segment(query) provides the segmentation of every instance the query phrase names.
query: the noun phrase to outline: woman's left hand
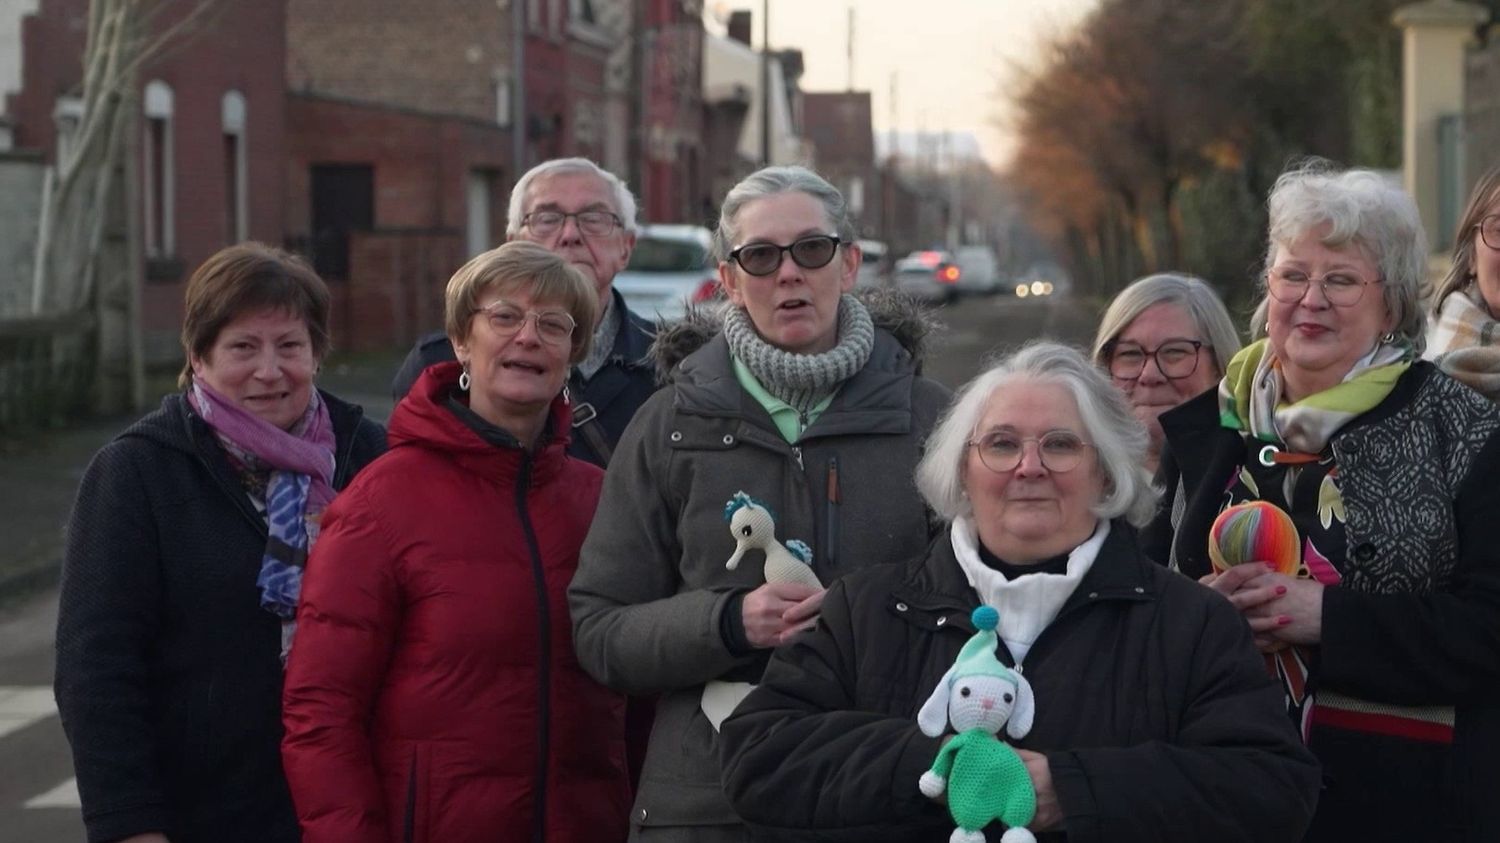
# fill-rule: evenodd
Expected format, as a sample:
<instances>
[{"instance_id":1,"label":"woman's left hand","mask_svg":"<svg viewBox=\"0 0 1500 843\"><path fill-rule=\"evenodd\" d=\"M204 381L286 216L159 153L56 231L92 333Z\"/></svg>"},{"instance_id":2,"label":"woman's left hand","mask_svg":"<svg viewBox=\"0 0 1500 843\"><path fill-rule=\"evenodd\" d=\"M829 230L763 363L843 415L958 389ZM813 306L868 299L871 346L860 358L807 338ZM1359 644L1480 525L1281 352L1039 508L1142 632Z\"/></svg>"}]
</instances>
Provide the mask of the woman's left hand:
<instances>
[{"instance_id":1,"label":"woman's left hand","mask_svg":"<svg viewBox=\"0 0 1500 843\"><path fill-rule=\"evenodd\" d=\"M1023 762L1031 778L1036 797L1036 810L1033 820L1027 827L1034 832L1046 831L1056 828L1062 821L1063 815L1054 790L1048 760L1044 754L1018 748L1016 752Z\"/></svg>"},{"instance_id":2,"label":"woman's left hand","mask_svg":"<svg viewBox=\"0 0 1500 843\"><path fill-rule=\"evenodd\" d=\"M1242 589L1275 588L1279 595L1270 601L1244 611L1247 619L1274 620L1274 625L1256 630L1259 636L1290 644L1318 644L1321 640L1321 614L1324 585L1314 580L1291 577L1277 573L1267 573L1247 582Z\"/></svg>"}]
</instances>

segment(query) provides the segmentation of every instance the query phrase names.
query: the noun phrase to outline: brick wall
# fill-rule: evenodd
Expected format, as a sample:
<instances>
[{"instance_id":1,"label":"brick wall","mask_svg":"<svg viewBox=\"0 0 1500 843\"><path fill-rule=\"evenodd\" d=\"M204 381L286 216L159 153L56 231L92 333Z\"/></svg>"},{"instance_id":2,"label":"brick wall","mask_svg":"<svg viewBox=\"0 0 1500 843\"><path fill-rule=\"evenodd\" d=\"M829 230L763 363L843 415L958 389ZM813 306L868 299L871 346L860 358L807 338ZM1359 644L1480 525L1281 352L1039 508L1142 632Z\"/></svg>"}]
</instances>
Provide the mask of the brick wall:
<instances>
[{"instance_id":1,"label":"brick wall","mask_svg":"<svg viewBox=\"0 0 1500 843\"><path fill-rule=\"evenodd\" d=\"M450 276L465 260L462 233L450 230L379 230L353 234L350 247L351 278L343 282L331 282L332 302L331 327L335 348L345 351L365 351L409 347L422 333L443 328L443 291Z\"/></svg>"}]
</instances>

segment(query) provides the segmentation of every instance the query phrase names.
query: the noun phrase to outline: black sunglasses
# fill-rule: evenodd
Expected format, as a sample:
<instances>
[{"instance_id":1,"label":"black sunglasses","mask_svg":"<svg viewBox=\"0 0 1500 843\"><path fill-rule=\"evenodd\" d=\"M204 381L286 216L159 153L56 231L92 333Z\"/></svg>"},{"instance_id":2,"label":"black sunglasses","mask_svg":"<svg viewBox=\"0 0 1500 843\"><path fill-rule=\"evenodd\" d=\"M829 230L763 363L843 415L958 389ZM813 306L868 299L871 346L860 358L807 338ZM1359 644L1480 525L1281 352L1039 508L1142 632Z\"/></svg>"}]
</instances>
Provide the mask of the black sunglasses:
<instances>
[{"instance_id":1,"label":"black sunglasses","mask_svg":"<svg viewBox=\"0 0 1500 843\"><path fill-rule=\"evenodd\" d=\"M842 239L834 235L815 235L801 238L785 246L763 242L750 243L732 250L728 256L729 260L736 263L746 272L755 276L766 276L775 273L781 265L783 253L790 255L795 264L805 269L816 269L829 265L836 253Z\"/></svg>"}]
</instances>

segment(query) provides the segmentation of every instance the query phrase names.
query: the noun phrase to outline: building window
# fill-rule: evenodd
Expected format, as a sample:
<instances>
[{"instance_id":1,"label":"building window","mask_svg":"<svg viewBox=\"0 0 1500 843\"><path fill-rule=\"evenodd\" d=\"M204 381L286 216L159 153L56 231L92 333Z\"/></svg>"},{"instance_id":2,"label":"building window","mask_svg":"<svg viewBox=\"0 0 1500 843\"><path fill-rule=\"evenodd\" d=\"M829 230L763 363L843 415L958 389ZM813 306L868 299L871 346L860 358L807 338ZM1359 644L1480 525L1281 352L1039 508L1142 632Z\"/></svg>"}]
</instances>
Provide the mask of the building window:
<instances>
[{"instance_id":1,"label":"building window","mask_svg":"<svg viewBox=\"0 0 1500 843\"><path fill-rule=\"evenodd\" d=\"M543 30L545 25L542 10L542 0L527 0L526 6L527 24L528 30L539 32Z\"/></svg>"},{"instance_id":2,"label":"building window","mask_svg":"<svg viewBox=\"0 0 1500 843\"><path fill-rule=\"evenodd\" d=\"M245 97L237 91L230 91L224 94L221 105L223 145L224 229L226 243L233 244L248 239L248 195L246 135L247 111Z\"/></svg>"},{"instance_id":3,"label":"building window","mask_svg":"<svg viewBox=\"0 0 1500 843\"><path fill-rule=\"evenodd\" d=\"M148 258L165 258L175 255L174 209L173 98L172 89L164 82L153 80L145 87L142 173L144 216L145 253Z\"/></svg>"},{"instance_id":4,"label":"building window","mask_svg":"<svg viewBox=\"0 0 1500 843\"><path fill-rule=\"evenodd\" d=\"M571 4L572 20L576 22L591 26L598 25L598 20L592 0L570 0Z\"/></svg>"},{"instance_id":5,"label":"building window","mask_svg":"<svg viewBox=\"0 0 1500 843\"><path fill-rule=\"evenodd\" d=\"M495 99L495 124L502 128L508 128L514 122L513 107L513 89L511 77L507 71L501 70L494 73Z\"/></svg>"},{"instance_id":6,"label":"building window","mask_svg":"<svg viewBox=\"0 0 1500 843\"><path fill-rule=\"evenodd\" d=\"M53 114L57 140L55 161L60 166L67 162L73 153L77 137L78 128L82 121L84 109L82 99L78 97L64 96L57 99Z\"/></svg>"}]
</instances>

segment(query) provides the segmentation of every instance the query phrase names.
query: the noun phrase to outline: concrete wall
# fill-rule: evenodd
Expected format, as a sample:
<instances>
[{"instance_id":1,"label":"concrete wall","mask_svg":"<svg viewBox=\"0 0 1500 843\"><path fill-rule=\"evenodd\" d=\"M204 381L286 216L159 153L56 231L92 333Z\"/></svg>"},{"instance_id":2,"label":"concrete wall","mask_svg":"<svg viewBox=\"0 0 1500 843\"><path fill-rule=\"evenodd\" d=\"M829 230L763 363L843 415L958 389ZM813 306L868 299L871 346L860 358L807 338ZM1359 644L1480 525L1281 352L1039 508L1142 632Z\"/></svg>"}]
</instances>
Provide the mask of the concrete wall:
<instances>
[{"instance_id":1,"label":"concrete wall","mask_svg":"<svg viewBox=\"0 0 1500 843\"><path fill-rule=\"evenodd\" d=\"M44 166L39 156L13 153L0 153L0 317L28 314L31 307L33 266L40 211Z\"/></svg>"}]
</instances>

